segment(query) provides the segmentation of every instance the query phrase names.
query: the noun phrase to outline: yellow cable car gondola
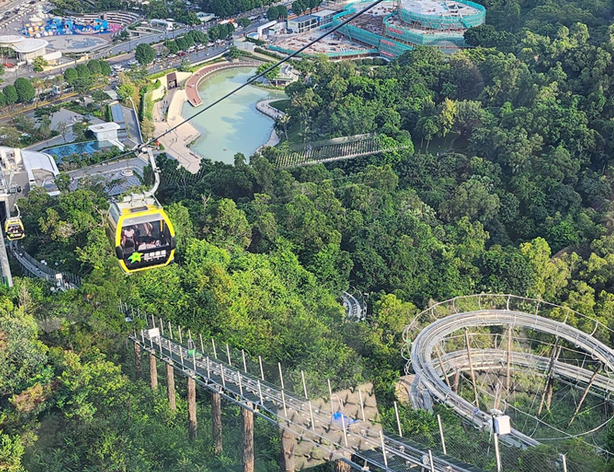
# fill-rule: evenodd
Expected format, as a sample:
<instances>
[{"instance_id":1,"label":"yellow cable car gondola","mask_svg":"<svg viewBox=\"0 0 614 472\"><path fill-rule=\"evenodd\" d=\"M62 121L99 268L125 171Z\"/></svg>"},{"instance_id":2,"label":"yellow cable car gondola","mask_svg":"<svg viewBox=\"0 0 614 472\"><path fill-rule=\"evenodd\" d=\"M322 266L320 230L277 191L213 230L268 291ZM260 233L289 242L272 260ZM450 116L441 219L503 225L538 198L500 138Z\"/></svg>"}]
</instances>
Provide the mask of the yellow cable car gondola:
<instances>
[{"instance_id":1,"label":"yellow cable car gondola","mask_svg":"<svg viewBox=\"0 0 614 472\"><path fill-rule=\"evenodd\" d=\"M127 274L168 265L174 259L175 245L175 232L170 220L154 196L156 190L159 184L159 170L156 165L150 150L149 152L150 160L154 171L155 181L153 189L143 194L134 194L124 198L123 202L112 202L108 213L107 234L122 268Z\"/></svg>"},{"instance_id":2,"label":"yellow cable car gondola","mask_svg":"<svg viewBox=\"0 0 614 472\"><path fill-rule=\"evenodd\" d=\"M16 217L7 217L4 228L6 236L9 241L23 239L25 235L25 229L20 217L20 213L19 209L17 205L14 205L18 213Z\"/></svg>"}]
</instances>

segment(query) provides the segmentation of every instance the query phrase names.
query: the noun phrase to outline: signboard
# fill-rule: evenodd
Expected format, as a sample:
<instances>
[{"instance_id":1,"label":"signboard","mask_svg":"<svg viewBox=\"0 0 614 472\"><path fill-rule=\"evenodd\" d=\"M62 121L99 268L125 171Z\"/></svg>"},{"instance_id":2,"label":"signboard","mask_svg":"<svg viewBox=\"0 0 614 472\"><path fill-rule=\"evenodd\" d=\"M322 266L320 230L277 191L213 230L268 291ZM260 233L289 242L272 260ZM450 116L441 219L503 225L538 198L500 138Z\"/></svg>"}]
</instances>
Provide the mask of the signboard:
<instances>
[{"instance_id":1,"label":"signboard","mask_svg":"<svg viewBox=\"0 0 614 472\"><path fill-rule=\"evenodd\" d=\"M145 335L149 338L153 340L159 338L160 336L159 328L154 328L146 330L145 331Z\"/></svg>"},{"instance_id":2,"label":"signboard","mask_svg":"<svg viewBox=\"0 0 614 472\"><path fill-rule=\"evenodd\" d=\"M510 417L506 415L495 417L493 418L494 423L495 433L499 435L505 435L511 433L511 428Z\"/></svg>"}]
</instances>

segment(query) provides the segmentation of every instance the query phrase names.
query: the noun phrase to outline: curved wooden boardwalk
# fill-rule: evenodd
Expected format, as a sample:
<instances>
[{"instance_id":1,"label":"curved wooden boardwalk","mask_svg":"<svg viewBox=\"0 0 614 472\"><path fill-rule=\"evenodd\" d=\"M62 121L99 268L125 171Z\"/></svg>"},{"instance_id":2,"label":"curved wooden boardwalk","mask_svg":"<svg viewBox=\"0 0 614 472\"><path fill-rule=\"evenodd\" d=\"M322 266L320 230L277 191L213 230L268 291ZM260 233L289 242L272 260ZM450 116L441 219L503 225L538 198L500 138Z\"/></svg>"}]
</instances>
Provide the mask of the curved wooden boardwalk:
<instances>
[{"instance_id":1,"label":"curved wooden boardwalk","mask_svg":"<svg viewBox=\"0 0 614 472\"><path fill-rule=\"evenodd\" d=\"M228 68L237 67L256 67L261 63L254 61L243 61L239 62L230 63L230 62L219 63L207 66L200 69L187 79L185 86L186 93L188 101L193 107L198 107L203 103L198 93L198 86L201 80L208 75L214 72Z\"/></svg>"}]
</instances>

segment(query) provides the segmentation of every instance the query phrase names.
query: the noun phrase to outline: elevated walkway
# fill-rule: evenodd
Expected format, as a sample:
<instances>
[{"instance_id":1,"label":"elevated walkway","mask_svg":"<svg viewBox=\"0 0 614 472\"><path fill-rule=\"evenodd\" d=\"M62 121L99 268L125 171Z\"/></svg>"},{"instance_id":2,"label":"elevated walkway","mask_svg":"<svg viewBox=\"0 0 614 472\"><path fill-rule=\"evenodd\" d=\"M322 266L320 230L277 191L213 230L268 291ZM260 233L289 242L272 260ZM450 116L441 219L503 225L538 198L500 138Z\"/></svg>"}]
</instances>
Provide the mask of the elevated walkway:
<instances>
[{"instance_id":1,"label":"elevated walkway","mask_svg":"<svg viewBox=\"0 0 614 472\"><path fill-rule=\"evenodd\" d=\"M22 267L26 273L34 277L41 278L50 282L54 283L59 290L65 290L78 288L81 283L80 277L70 274L57 272L48 266L38 261L28 254L16 240L9 243L9 248L12 255Z\"/></svg>"},{"instance_id":2,"label":"elevated walkway","mask_svg":"<svg viewBox=\"0 0 614 472\"><path fill-rule=\"evenodd\" d=\"M179 335L179 339L172 337L172 326L152 317L134 313L125 306L124 313L132 315L132 320L145 328L131 335L130 339L146 351L172 366L186 376L193 378L202 388L221 395L231 402L292 433L297 439L297 443L309 442L316 449L309 448L309 454L324 460L341 460L358 470L385 470L391 472L415 472L425 467L429 470L439 472L476 472L480 470L444 455L434 454L426 448L409 440L390 434L384 434L380 425L374 422L374 401L364 400L364 394L359 390L358 401L340 397L340 393L331 393L328 399L309 400L306 395L300 396L265 380L262 368L260 376L249 374L246 361L243 356L243 369L232 364L229 350L227 362L219 358L213 341L213 354L206 355L202 337L199 344L189 336L185 341L193 347L189 350L183 342L180 329L175 326L175 333Z\"/></svg>"},{"instance_id":3,"label":"elevated walkway","mask_svg":"<svg viewBox=\"0 0 614 472\"><path fill-rule=\"evenodd\" d=\"M391 139L385 137L372 134L365 134L339 138L323 141L311 143L295 148L295 150L284 151L279 153L276 158L276 164L278 168L284 168L297 167L317 164L388 152L392 152L408 148L413 145L410 141L406 144L400 144Z\"/></svg>"}]
</instances>

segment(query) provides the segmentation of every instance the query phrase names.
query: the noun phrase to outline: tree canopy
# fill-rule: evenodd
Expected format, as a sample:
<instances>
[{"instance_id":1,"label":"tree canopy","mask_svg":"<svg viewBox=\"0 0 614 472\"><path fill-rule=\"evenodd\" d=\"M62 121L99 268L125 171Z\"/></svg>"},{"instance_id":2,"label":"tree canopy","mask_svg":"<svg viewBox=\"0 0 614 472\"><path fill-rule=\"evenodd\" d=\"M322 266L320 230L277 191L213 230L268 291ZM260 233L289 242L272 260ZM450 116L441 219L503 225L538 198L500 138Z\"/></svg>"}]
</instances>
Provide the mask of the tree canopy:
<instances>
[{"instance_id":1,"label":"tree canopy","mask_svg":"<svg viewBox=\"0 0 614 472\"><path fill-rule=\"evenodd\" d=\"M84 277L80 289L52 295L46 282L16 277L15 288L0 288L0 469L39 471L82 470L229 470L240 461L240 433L228 433L229 446L220 457L210 452L208 432L191 445L184 430L185 403L180 399L177 411L170 410L162 392L150 390L142 379L138 380L126 335L140 329L117 311L119 301L245 352L272 365L282 364L290 379L300 379L302 370L314 391L327 395L326 378L337 388L373 382L385 426L395 425L395 383L404 371L402 330L421 310L440 300L477 293L510 293L555 302L614 329L614 209L612 205L614 89L612 12L608 2L564 0L554 5L487 1L488 24L466 31L467 48L447 55L435 48L417 47L385 65L371 58L333 63L324 56L292 62L300 78L286 88L283 143L250 156L235 155L235 166L204 159L194 175L160 152L161 183L157 195L177 230L176 264L125 278L104 233L109 199L103 182L86 178L75 191L67 174L57 179L60 195L52 198L41 188L33 188L19 204L26 231L24 250L60 271ZM323 140L369 133L391 143L407 143L401 150L323 164L284 169L277 157L294 146L311 149ZM143 121L147 123L149 82L140 68L120 76L119 98L139 100ZM432 442L437 418L401 405L400 420L409 437ZM465 460L482 455L489 444L482 432L469 431L442 408L438 410L455 435L464 441ZM108 64L89 61L63 73L68 84L86 91L97 75L108 75ZM232 34L233 29L221 24L165 43L170 53ZM612 467L586 443L570 441L556 451L599 471ZM348 323L339 297L347 289L369 298L365 322ZM258 424L262 470L276 469L278 432ZM221 18L271 3L246 1L211 0L208 5ZM32 95L23 80L4 87L1 97L9 106ZM146 6L148 14L173 11L188 15L185 5L154 0ZM545 449L518 450L509 471L525 472L530 457ZM590 332L595 325L562 308L552 315ZM601 431L597 442L612 453L614 430ZM297 0L292 6L295 14L319 6L313 0ZM0 133L4 139L19 142L21 132L6 124ZM285 6L273 6L266 13L271 20L286 17ZM91 8L66 0L54 0L57 6L81 11ZM613 341L603 328L593 334L609 344ZM529 342L522 348L541 356L547 355ZM229 408L225 421L235 425L237 412ZM83 139L86 126L78 122L72 129ZM140 48L145 65L151 50Z\"/></svg>"}]
</instances>

